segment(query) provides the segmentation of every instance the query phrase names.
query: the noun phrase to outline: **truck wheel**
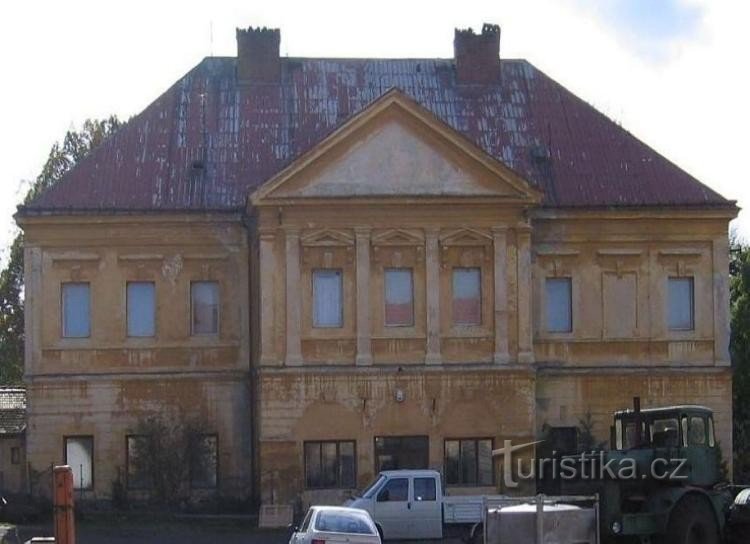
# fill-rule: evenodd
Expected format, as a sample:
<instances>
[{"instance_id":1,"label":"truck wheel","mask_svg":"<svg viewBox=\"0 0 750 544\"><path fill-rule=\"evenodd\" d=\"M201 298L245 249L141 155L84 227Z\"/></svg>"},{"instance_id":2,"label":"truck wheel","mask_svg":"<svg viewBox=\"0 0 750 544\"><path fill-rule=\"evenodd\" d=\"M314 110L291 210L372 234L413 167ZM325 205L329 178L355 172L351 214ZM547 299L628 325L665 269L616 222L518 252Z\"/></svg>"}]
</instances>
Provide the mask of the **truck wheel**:
<instances>
[{"instance_id":1,"label":"truck wheel","mask_svg":"<svg viewBox=\"0 0 750 544\"><path fill-rule=\"evenodd\" d=\"M383 531L380 525L378 524L376 524L376 528L380 537L382 543L384 540Z\"/></svg>"},{"instance_id":2,"label":"truck wheel","mask_svg":"<svg viewBox=\"0 0 750 544\"><path fill-rule=\"evenodd\" d=\"M689 495L682 498L672 512L669 519L666 538L667 544L719 544L720 537L718 525L712 507L701 497L694 495Z\"/></svg>"}]
</instances>

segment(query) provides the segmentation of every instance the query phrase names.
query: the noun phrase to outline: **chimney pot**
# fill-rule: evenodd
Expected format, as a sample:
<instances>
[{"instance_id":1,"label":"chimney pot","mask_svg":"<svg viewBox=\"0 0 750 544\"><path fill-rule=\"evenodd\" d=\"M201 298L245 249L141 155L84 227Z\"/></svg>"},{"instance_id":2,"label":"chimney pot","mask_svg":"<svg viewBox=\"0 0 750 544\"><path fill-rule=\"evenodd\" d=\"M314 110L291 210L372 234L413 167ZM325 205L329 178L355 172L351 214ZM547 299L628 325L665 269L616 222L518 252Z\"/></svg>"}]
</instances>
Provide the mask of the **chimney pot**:
<instances>
[{"instance_id":1,"label":"chimney pot","mask_svg":"<svg viewBox=\"0 0 750 544\"><path fill-rule=\"evenodd\" d=\"M456 66L457 81L461 84L492 84L500 81L500 59L499 55L500 43L500 26L485 23L482 28L481 34L475 34L473 29L455 29L454 38L454 58Z\"/></svg>"},{"instance_id":2,"label":"chimney pot","mask_svg":"<svg viewBox=\"0 0 750 544\"><path fill-rule=\"evenodd\" d=\"M247 83L276 83L280 81L281 77L280 46L280 29L258 28L250 27L246 29L236 29L237 49L237 77L240 82Z\"/></svg>"}]
</instances>

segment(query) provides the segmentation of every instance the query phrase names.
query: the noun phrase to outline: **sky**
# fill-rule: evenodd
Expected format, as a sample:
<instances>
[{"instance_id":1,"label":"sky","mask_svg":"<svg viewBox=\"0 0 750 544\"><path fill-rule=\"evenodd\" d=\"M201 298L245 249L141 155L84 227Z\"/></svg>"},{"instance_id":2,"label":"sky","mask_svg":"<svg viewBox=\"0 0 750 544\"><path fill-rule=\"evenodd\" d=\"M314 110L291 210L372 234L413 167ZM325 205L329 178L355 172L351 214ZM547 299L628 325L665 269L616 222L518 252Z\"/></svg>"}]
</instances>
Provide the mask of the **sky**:
<instances>
[{"instance_id":1,"label":"sky","mask_svg":"<svg viewBox=\"0 0 750 544\"><path fill-rule=\"evenodd\" d=\"M326 1L132 0L125 2L70 0L64 2L27 0L0 4L0 163L0 248L6 248L17 231L11 215L40 169L52 144L87 119L117 114L122 120L137 114L205 56L236 56L235 27L257 26L281 28L281 55L316 57L452 57L453 29L472 27L479 30L484 21L501 25L501 57L526 59L709 186L744 207L750 207L750 183L745 165L750 123L750 78L748 71L750 3L727 0L495 0L358 2L351 0ZM743 211L731 227L741 237L750 242L750 212Z\"/></svg>"}]
</instances>

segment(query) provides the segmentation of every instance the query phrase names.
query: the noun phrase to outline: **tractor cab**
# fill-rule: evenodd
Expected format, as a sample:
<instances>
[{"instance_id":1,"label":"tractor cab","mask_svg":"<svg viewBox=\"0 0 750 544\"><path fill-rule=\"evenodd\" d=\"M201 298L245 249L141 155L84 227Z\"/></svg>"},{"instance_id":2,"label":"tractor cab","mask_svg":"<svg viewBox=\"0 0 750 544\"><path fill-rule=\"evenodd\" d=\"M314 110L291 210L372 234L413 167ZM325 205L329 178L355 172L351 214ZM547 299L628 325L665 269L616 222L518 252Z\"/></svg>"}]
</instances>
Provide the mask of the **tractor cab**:
<instances>
[{"instance_id":1,"label":"tractor cab","mask_svg":"<svg viewBox=\"0 0 750 544\"><path fill-rule=\"evenodd\" d=\"M696 405L682 405L645 409L641 410L638 402L634 408L615 412L612 449L629 456L642 457L644 453L652 460L662 461L662 471L651 475L657 479L662 476L676 484L711 487L720 481L719 454L717 450L714 432L713 412L710 408Z\"/></svg>"}]
</instances>

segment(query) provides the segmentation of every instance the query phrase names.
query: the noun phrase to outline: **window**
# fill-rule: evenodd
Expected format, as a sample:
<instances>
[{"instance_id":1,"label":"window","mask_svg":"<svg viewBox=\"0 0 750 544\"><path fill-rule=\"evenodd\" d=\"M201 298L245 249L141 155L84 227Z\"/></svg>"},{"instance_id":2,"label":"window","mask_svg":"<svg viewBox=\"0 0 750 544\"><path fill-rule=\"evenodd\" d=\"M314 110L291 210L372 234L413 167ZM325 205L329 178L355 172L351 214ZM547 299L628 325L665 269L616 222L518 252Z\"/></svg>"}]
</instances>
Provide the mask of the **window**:
<instances>
[{"instance_id":1,"label":"window","mask_svg":"<svg viewBox=\"0 0 750 544\"><path fill-rule=\"evenodd\" d=\"M547 278L545 284L546 310L546 330L549 332L572 332L572 285L571 278Z\"/></svg>"},{"instance_id":2,"label":"window","mask_svg":"<svg viewBox=\"0 0 750 544\"><path fill-rule=\"evenodd\" d=\"M343 326L343 275L341 270L335 269L318 269L313 271L313 326L319 328L337 328Z\"/></svg>"},{"instance_id":3,"label":"window","mask_svg":"<svg viewBox=\"0 0 750 544\"><path fill-rule=\"evenodd\" d=\"M436 482L434 478L414 478L413 484L414 486L414 501L436 501Z\"/></svg>"},{"instance_id":4,"label":"window","mask_svg":"<svg viewBox=\"0 0 750 544\"><path fill-rule=\"evenodd\" d=\"M65 463L71 467L73 473L74 489L89 490L93 488L93 460L94 442L92 436L64 437L64 453Z\"/></svg>"},{"instance_id":5,"label":"window","mask_svg":"<svg viewBox=\"0 0 750 544\"><path fill-rule=\"evenodd\" d=\"M708 438L709 442L708 445L713 448L715 445L715 440L714 429L713 420L710 416L708 419Z\"/></svg>"},{"instance_id":6,"label":"window","mask_svg":"<svg viewBox=\"0 0 750 544\"><path fill-rule=\"evenodd\" d=\"M218 282L212 281L200 281L191 283L191 293L192 335L218 334L219 322L219 287Z\"/></svg>"},{"instance_id":7,"label":"window","mask_svg":"<svg viewBox=\"0 0 750 544\"><path fill-rule=\"evenodd\" d=\"M694 281L692 277L670 277L668 280L668 325L670 330L694 330Z\"/></svg>"},{"instance_id":8,"label":"window","mask_svg":"<svg viewBox=\"0 0 750 544\"><path fill-rule=\"evenodd\" d=\"M369 514L365 513L349 512L344 513L335 511L329 511L323 510L318 513L315 523L315 530L323 532L344 533L353 534L374 535L375 532L371 525Z\"/></svg>"},{"instance_id":9,"label":"window","mask_svg":"<svg viewBox=\"0 0 750 544\"><path fill-rule=\"evenodd\" d=\"M377 500L379 502L403 502L408 501L408 478L396 478L388 481L378 495Z\"/></svg>"},{"instance_id":10,"label":"window","mask_svg":"<svg viewBox=\"0 0 750 544\"><path fill-rule=\"evenodd\" d=\"M311 521L313 512L314 512L312 508L309 508L305 516L301 525L300 532L304 533L307 532L309 526Z\"/></svg>"},{"instance_id":11,"label":"window","mask_svg":"<svg viewBox=\"0 0 750 544\"><path fill-rule=\"evenodd\" d=\"M82 283L66 283L62 284L62 336L68 338L82 338L90 336L90 288L89 283Z\"/></svg>"},{"instance_id":12,"label":"window","mask_svg":"<svg viewBox=\"0 0 750 544\"><path fill-rule=\"evenodd\" d=\"M307 489L326 488L356 488L355 441L316 441L304 443L305 480Z\"/></svg>"},{"instance_id":13,"label":"window","mask_svg":"<svg viewBox=\"0 0 750 544\"><path fill-rule=\"evenodd\" d=\"M690 418L688 437L688 445L693 445L706 446L706 428L705 419L694 416Z\"/></svg>"},{"instance_id":14,"label":"window","mask_svg":"<svg viewBox=\"0 0 750 544\"><path fill-rule=\"evenodd\" d=\"M127 335L130 337L150 337L155 335L155 284L152 282L128 282L126 287L127 323Z\"/></svg>"},{"instance_id":15,"label":"window","mask_svg":"<svg viewBox=\"0 0 750 544\"><path fill-rule=\"evenodd\" d=\"M413 284L412 269L408 268L392 268L385 270L385 326L414 326Z\"/></svg>"},{"instance_id":16,"label":"window","mask_svg":"<svg viewBox=\"0 0 750 544\"><path fill-rule=\"evenodd\" d=\"M679 424L677 418L668 418L666 419L656 419L650 424L651 444L655 447L680 447L680 443Z\"/></svg>"},{"instance_id":17,"label":"window","mask_svg":"<svg viewBox=\"0 0 750 544\"><path fill-rule=\"evenodd\" d=\"M471 439L445 440L445 462L446 484L451 485L480 485L489 486L494 484L494 468L492 458L492 439Z\"/></svg>"},{"instance_id":18,"label":"window","mask_svg":"<svg viewBox=\"0 0 750 544\"><path fill-rule=\"evenodd\" d=\"M148 461L150 454L151 441L149 436L145 435L130 435L126 437L126 455L127 487L130 489L147 489L151 488L151 476L148 470Z\"/></svg>"},{"instance_id":19,"label":"window","mask_svg":"<svg viewBox=\"0 0 750 544\"><path fill-rule=\"evenodd\" d=\"M481 325L481 272L479 268L454 268L452 280L452 320L454 324L461 325Z\"/></svg>"},{"instance_id":20,"label":"window","mask_svg":"<svg viewBox=\"0 0 750 544\"><path fill-rule=\"evenodd\" d=\"M429 462L429 438L425 436L387 436L383 437L375 437L375 473L387 470L410 469L427 469Z\"/></svg>"},{"instance_id":21,"label":"window","mask_svg":"<svg viewBox=\"0 0 750 544\"><path fill-rule=\"evenodd\" d=\"M12 447L11 450L11 464L20 464L20 448L18 447Z\"/></svg>"},{"instance_id":22,"label":"window","mask_svg":"<svg viewBox=\"0 0 750 544\"><path fill-rule=\"evenodd\" d=\"M214 488L217 486L218 458L218 439L217 435L207 434L196 437L190 447L189 457L190 469L190 482L192 488Z\"/></svg>"}]
</instances>

